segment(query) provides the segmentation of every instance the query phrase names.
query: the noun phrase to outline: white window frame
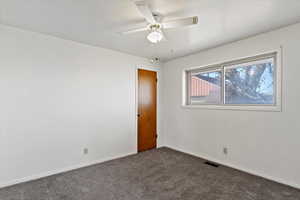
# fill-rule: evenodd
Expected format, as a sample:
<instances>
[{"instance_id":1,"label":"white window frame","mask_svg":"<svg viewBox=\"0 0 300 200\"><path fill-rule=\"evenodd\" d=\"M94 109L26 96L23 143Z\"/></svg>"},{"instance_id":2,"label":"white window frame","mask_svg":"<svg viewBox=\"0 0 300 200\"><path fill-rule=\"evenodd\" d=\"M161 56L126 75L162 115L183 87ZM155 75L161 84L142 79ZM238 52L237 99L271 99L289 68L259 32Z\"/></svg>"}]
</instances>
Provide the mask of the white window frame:
<instances>
[{"instance_id":1,"label":"white window frame","mask_svg":"<svg viewBox=\"0 0 300 200\"><path fill-rule=\"evenodd\" d=\"M242 58L210 65L199 67L188 68L183 70L183 77L182 82L183 80L182 89L182 106L185 108L216 109L227 110L237 110L260 111L269 111L280 112L282 111L281 100L282 87L281 83L282 79L282 71L281 48L280 50L267 52L249 57ZM260 60L271 58L275 57L274 58L274 66L275 70L274 75L274 104L270 105L262 104L225 104L225 69L231 66L242 64L246 64L253 63ZM189 77L190 79L189 73L197 71L202 72L219 70L220 68L222 72L222 86L221 97L222 99L221 104L190 104L188 89Z\"/></svg>"}]
</instances>

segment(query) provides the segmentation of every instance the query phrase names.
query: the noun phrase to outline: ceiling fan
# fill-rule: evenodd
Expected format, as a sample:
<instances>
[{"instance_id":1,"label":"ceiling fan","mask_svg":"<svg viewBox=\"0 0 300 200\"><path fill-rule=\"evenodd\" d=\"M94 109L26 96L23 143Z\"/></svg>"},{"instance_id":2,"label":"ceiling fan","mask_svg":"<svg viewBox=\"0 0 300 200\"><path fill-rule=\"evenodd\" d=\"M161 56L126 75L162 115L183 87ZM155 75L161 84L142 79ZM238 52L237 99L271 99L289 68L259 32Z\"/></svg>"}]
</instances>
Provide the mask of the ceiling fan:
<instances>
[{"instance_id":1,"label":"ceiling fan","mask_svg":"<svg viewBox=\"0 0 300 200\"><path fill-rule=\"evenodd\" d=\"M121 32L123 34L130 34L138 32L147 31L149 32L147 36L148 40L153 43L157 43L161 41L162 39L166 39L166 37L163 30L166 29L182 27L191 25L198 24L198 18L197 16L179 19L171 21L166 22L162 20L162 16L159 15L152 12L147 1L148 0L133 0L133 1L143 17L144 17L149 24L145 27L137 28L138 29L129 30Z\"/></svg>"}]
</instances>

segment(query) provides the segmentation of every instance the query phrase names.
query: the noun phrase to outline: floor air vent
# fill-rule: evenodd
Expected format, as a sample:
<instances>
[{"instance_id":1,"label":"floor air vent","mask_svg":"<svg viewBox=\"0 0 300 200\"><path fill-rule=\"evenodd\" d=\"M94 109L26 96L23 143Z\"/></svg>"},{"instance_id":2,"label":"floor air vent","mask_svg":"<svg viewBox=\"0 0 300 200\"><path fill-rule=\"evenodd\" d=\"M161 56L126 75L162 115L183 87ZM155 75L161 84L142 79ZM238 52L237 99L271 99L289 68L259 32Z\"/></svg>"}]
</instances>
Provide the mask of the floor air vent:
<instances>
[{"instance_id":1,"label":"floor air vent","mask_svg":"<svg viewBox=\"0 0 300 200\"><path fill-rule=\"evenodd\" d=\"M219 165L215 163L208 161L206 161L205 164L216 168L220 166Z\"/></svg>"}]
</instances>

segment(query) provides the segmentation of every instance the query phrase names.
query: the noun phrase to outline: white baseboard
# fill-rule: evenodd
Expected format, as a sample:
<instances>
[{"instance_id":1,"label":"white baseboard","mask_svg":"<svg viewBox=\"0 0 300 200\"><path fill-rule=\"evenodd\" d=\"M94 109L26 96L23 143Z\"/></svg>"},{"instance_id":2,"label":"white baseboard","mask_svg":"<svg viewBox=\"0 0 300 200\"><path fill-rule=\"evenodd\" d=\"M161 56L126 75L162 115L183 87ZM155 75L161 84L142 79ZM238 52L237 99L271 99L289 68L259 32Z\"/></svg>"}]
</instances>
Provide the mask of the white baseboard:
<instances>
[{"instance_id":1,"label":"white baseboard","mask_svg":"<svg viewBox=\"0 0 300 200\"><path fill-rule=\"evenodd\" d=\"M249 174L267 179L278 183L282 184L298 189L300 189L300 184L285 180L281 178L275 177L260 173L256 171L243 167L238 166L222 161L208 156L204 156L197 153L191 152L177 148L174 148L170 146L165 146L167 147L175 150L178 151L192 155L215 163L235 169Z\"/></svg>"},{"instance_id":2,"label":"white baseboard","mask_svg":"<svg viewBox=\"0 0 300 200\"><path fill-rule=\"evenodd\" d=\"M133 153L122 154L124 155L119 155L107 158L86 162L81 163L77 165L67 167L59 169L57 169L49 171L34 175L25 177L23 178L17 179L7 182L0 182L0 189L6 187L12 186L18 184L43 178L50 176L59 174L70 171L86 167L112 160L119 158L120 158L131 155L136 154L136 152L131 152Z\"/></svg>"}]
</instances>

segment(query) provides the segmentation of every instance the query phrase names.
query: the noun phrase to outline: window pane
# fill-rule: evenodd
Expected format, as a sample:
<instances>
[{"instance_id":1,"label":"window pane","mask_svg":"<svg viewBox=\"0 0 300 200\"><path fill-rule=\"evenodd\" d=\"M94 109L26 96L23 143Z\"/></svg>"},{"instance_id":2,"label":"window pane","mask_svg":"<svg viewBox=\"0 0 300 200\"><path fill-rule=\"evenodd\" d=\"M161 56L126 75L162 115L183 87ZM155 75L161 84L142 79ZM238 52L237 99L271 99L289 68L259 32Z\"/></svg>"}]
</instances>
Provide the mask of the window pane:
<instances>
[{"instance_id":1,"label":"window pane","mask_svg":"<svg viewBox=\"0 0 300 200\"><path fill-rule=\"evenodd\" d=\"M191 104L219 104L221 101L221 71L215 71L213 72L209 72L191 73L190 84L190 98Z\"/></svg>"},{"instance_id":2,"label":"window pane","mask_svg":"<svg viewBox=\"0 0 300 200\"><path fill-rule=\"evenodd\" d=\"M250 63L248 63L226 67L225 68L225 103L228 104L274 104L274 58L270 59L266 59Z\"/></svg>"}]
</instances>

